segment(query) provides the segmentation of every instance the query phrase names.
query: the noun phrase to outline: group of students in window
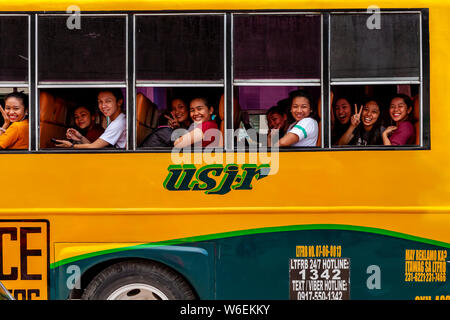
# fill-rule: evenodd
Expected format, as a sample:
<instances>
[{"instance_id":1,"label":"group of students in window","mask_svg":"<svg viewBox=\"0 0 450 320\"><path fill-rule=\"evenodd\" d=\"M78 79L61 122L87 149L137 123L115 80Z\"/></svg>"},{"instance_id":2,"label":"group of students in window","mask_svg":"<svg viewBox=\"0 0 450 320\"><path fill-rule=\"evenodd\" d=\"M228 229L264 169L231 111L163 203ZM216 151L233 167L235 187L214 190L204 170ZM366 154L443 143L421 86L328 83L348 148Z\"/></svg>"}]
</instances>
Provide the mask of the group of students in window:
<instances>
[{"instance_id":1,"label":"group of students in window","mask_svg":"<svg viewBox=\"0 0 450 320\"><path fill-rule=\"evenodd\" d=\"M344 97L337 97L333 106L335 120L333 126L331 139L332 145L355 145L359 146L376 145L415 145L416 135L414 124L413 109L414 105L412 99L404 94L396 94L391 98L388 110L389 119L385 125L383 122L383 115L384 109L378 100L371 97L365 99L363 105L359 106L355 104L352 106L348 99Z\"/></svg>"},{"instance_id":2,"label":"group of students in window","mask_svg":"<svg viewBox=\"0 0 450 320\"><path fill-rule=\"evenodd\" d=\"M331 141L333 146L340 145L366 146L371 145L411 145L415 143L416 134L413 122L413 100L406 95L397 94L391 98L388 111L391 124L384 126L382 119L383 109L377 99L367 98L362 105L353 104L345 97L334 98ZM184 147L197 143L203 147L219 146L214 134L207 135L207 131L211 129L218 130L219 126L213 107L205 97L194 97L188 105L182 98L172 98L169 109L160 114L157 128L145 138L139 147ZM109 146L120 148L126 148L126 117L122 109L123 97L121 89L101 89L97 95L98 110L111 121L105 129L95 122L95 111L85 106L79 106L74 109L74 121L76 128L67 128L66 139L54 139L55 146L65 148L103 148ZM316 106L311 96L305 90L297 90L290 93L287 108L280 105L274 106L267 111L266 116L269 129L267 145L284 147L289 146L316 146L319 133L319 118ZM0 129L0 149L28 149L28 96L20 92L12 92L5 97L5 106L0 108L4 121L3 125ZM180 128L188 130L182 135L174 138L173 131ZM276 133L278 139L274 139Z\"/></svg>"},{"instance_id":3,"label":"group of students in window","mask_svg":"<svg viewBox=\"0 0 450 320\"><path fill-rule=\"evenodd\" d=\"M376 99L367 97L361 107L355 104L352 106L348 98L338 97L333 101L333 115L331 141L333 146L346 145L366 146L373 145L415 145L416 137L413 114L413 100L404 94L396 94L391 98L388 111L390 120L387 126L383 126L383 107ZM294 91L291 96L288 110L279 105L270 108L266 114L268 126L270 130L268 142L270 145L287 146L316 146L319 129L318 125L319 119L311 98L305 91ZM270 140L274 130L278 131L280 139L278 143L274 143Z\"/></svg>"}]
</instances>

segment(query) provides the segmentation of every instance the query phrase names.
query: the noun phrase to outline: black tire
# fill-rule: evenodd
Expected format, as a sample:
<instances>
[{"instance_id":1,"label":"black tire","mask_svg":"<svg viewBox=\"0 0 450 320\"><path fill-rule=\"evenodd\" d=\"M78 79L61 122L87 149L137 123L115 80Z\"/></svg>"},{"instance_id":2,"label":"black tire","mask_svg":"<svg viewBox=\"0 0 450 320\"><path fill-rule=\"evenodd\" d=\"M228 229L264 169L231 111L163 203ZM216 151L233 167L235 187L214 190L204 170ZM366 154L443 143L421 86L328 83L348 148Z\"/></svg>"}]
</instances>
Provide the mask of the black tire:
<instances>
[{"instance_id":1,"label":"black tire","mask_svg":"<svg viewBox=\"0 0 450 320\"><path fill-rule=\"evenodd\" d=\"M172 300L192 300L196 298L189 284L177 273L169 268L157 263L146 262L140 261L127 261L114 264L105 269L101 272L92 280L84 291L81 299L86 300L107 300L115 295L117 300L144 300L149 299L163 300L167 299Z\"/></svg>"}]
</instances>

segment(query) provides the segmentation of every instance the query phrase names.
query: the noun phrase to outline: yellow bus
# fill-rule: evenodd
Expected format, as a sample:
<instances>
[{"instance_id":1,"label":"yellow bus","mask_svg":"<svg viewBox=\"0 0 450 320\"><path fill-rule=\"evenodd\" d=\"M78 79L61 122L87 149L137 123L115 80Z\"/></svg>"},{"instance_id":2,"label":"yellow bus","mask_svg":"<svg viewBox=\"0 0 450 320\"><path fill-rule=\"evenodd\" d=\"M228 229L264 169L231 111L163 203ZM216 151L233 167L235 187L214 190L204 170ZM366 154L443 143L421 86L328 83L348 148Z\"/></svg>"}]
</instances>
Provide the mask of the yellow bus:
<instances>
[{"instance_id":1,"label":"yellow bus","mask_svg":"<svg viewBox=\"0 0 450 320\"><path fill-rule=\"evenodd\" d=\"M437 1L361 1L139 1L29 1L2 1L0 16L0 103L6 111L1 116L0 154L3 188L0 212L0 280L18 300L106 299L111 300L152 299L290 299L295 300L450 299L450 283L446 275L450 242L450 149L446 140L450 133L446 119L450 17L450 5ZM27 149L12 149L3 141L24 119L28 121ZM174 147L175 132L181 136L200 134L194 146ZM84 121L99 128L102 133L90 141ZM169 146L151 142L162 132L169 131ZM122 128L115 140L108 139L119 116ZM11 92L25 94L29 101L8 96ZM21 117L12 113L13 102L20 106ZM278 126L270 108L277 111ZM213 133L202 129L209 123Z\"/></svg>"}]
</instances>

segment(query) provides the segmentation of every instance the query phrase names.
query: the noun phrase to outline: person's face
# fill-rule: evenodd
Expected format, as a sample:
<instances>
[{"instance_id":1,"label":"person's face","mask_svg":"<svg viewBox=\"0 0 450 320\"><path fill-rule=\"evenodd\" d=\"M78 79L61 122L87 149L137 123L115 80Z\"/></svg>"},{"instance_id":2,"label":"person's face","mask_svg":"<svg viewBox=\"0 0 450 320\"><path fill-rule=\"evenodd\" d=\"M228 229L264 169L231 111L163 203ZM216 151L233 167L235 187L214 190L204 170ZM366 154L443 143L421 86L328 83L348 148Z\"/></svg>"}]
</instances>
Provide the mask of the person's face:
<instances>
[{"instance_id":1,"label":"person's face","mask_svg":"<svg viewBox=\"0 0 450 320\"><path fill-rule=\"evenodd\" d=\"M20 121L25 117L25 108L22 100L14 97L9 97L5 102L5 111L11 122L15 122Z\"/></svg>"},{"instance_id":2,"label":"person's face","mask_svg":"<svg viewBox=\"0 0 450 320\"><path fill-rule=\"evenodd\" d=\"M297 97L293 99L291 107L291 111L292 115L296 121L299 121L305 118L309 117L312 111L311 108L310 103L308 99L304 97Z\"/></svg>"},{"instance_id":3,"label":"person's face","mask_svg":"<svg viewBox=\"0 0 450 320\"><path fill-rule=\"evenodd\" d=\"M100 92L98 95L98 105L99 109L106 117L110 117L116 114L120 113L120 108L123 101L121 98L118 102L114 96L111 92L105 91L107 92Z\"/></svg>"},{"instance_id":4,"label":"person's face","mask_svg":"<svg viewBox=\"0 0 450 320\"><path fill-rule=\"evenodd\" d=\"M212 112L212 108L208 108L202 99L194 99L190 104L190 115L192 119L195 123L200 123L205 122L210 120Z\"/></svg>"},{"instance_id":5,"label":"person's face","mask_svg":"<svg viewBox=\"0 0 450 320\"><path fill-rule=\"evenodd\" d=\"M280 115L279 113L273 112L269 114L267 118L268 122L269 129L279 129L283 127L284 126L287 119L287 115Z\"/></svg>"},{"instance_id":6,"label":"person's face","mask_svg":"<svg viewBox=\"0 0 450 320\"><path fill-rule=\"evenodd\" d=\"M408 107L404 100L402 98L398 97L392 100L390 106L390 115L392 119L396 122L400 122L405 120L408 116L411 111L412 111L412 107Z\"/></svg>"},{"instance_id":7,"label":"person's face","mask_svg":"<svg viewBox=\"0 0 450 320\"><path fill-rule=\"evenodd\" d=\"M173 99L171 106L172 114L178 122L182 123L183 122L187 120L189 115L188 112L188 108L184 102L180 99L175 99L174 101Z\"/></svg>"},{"instance_id":8,"label":"person's face","mask_svg":"<svg viewBox=\"0 0 450 320\"><path fill-rule=\"evenodd\" d=\"M380 115L380 110L378 104L374 101L369 101L363 108L361 115L361 122L362 120L364 126L368 127L372 127L376 122L378 119Z\"/></svg>"},{"instance_id":9,"label":"person's face","mask_svg":"<svg viewBox=\"0 0 450 320\"><path fill-rule=\"evenodd\" d=\"M87 109L83 107L80 107L75 110L74 115L75 125L81 129L84 129L90 127L91 123L94 119L93 120L94 116L91 116L91 114L88 109Z\"/></svg>"},{"instance_id":10,"label":"person's face","mask_svg":"<svg viewBox=\"0 0 450 320\"><path fill-rule=\"evenodd\" d=\"M335 113L336 117L341 124L345 124L349 123L351 115L351 107L349 103L346 99L340 99L336 102L335 109Z\"/></svg>"}]
</instances>

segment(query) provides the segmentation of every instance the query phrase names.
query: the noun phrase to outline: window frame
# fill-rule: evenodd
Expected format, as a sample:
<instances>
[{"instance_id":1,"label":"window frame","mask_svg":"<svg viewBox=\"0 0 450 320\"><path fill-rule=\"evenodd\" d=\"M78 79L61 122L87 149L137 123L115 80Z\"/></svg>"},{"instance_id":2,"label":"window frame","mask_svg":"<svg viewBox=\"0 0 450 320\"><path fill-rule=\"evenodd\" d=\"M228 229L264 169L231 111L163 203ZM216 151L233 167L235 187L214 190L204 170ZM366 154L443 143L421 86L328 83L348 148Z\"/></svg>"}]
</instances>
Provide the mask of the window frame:
<instances>
[{"instance_id":1,"label":"window frame","mask_svg":"<svg viewBox=\"0 0 450 320\"><path fill-rule=\"evenodd\" d=\"M32 148L33 140L32 119L34 110L33 109L31 97L33 92L32 92L34 85L32 79L32 39L31 37L32 33L32 23L33 15L26 13L17 13L7 14L0 11L0 17L27 17L27 27L28 57L28 70L27 81L20 82L14 81L0 81L0 88L27 88L29 97L29 106L28 110L29 114L29 137L28 150L15 150L1 149L0 153L28 153L33 150Z\"/></svg>"},{"instance_id":2,"label":"window frame","mask_svg":"<svg viewBox=\"0 0 450 320\"><path fill-rule=\"evenodd\" d=\"M63 153L72 152L79 153L71 149L60 148L56 150L43 148L40 147L40 107L39 94L41 89L74 89L93 88L97 89L104 88L126 88L126 94L123 100L127 102L126 118L127 116L127 145L125 149L114 150L94 149L91 152L109 152L126 151L130 150L129 145L129 139L128 121L129 116L128 112L129 90L129 52L129 27L128 23L129 15L125 13L95 13L91 12L87 13L81 13L79 18L86 17L123 17L125 30L125 61L123 62L125 67L124 81L40 81L38 69L39 53L39 17L57 16L58 17L65 16L69 17L73 14L65 13L51 13L37 13L35 16L35 46L34 55L35 77L35 126L34 124L35 141L34 150L40 152L56 153L63 152ZM91 150L82 150L85 152Z\"/></svg>"},{"instance_id":3,"label":"window frame","mask_svg":"<svg viewBox=\"0 0 450 320\"><path fill-rule=\"evenodd\" d=\"M226 101L228 93L227 92L226 80L227 70L227 61L226 57L227 49L226 33L227 27L227 17L225 12L191 12L187 13L179 12L155 12L151 13L138 13L133 15L133 46L134 50L133 61L133 92L134 96L133 101L133 122L132 131L135 138L132 145L133 151L152 152L171 152L172 148L162 148L153 150L149 148L138 148L137 144L136 101L136 93L137 87L147 88L148 87L160 87L164 88L175 87L211 87L218 88L220 87L224 89L224 101ZM136 17L151 16L206 16L204 15L215 16L222 16L223 20L223 41L224 39L223 48L224 52L223 59L223 76L222 80L137 80L136 77L136 26ZM227 117L225 113L224 118Z\"/></svg>"},{"instance_id":4,"label":"window frame","mask_svg":"<svg viewBox=\"0 0 450 320\"><path fill-rule=\"evenodd\" d=\"M406 84L419 86L419 96L420 100L419 107L420 135L420 144L415 146L352 146L348 145L336 147L328 146L330 150L403 150L430 149L429 132L429 111L427 113L427 126L424 125L424 102L426 98L428 102L427 105L429 110L429 88L426 97L424 97L424 67L427 71L426 76L427 86L429 86L429 58L425 66L423 57L426 51L428 56L429 49L428 44L429 40L428 36L428 26L423 25L424 18L428 22L428 9L411 9L403 10L393 9L391 10L380 10L380 14L419 14L419 75L418 80L414 77L388 77L384 78L380 77L358 78L337 78L333 79L331 76L331 68L329 68L329 81L328 92L331 92L331 86L358 85L404 85ZM368 11L354 10L332 10L329 15L343 15L368 14ZM331 63L331 22L328 29L328 63ZM328 125L331 129L331 118L328 116ZM331 142L331 130L328 130L328 138ZM425 27L427 32L425 32L426 38L423 37ZM331 105L329 107L331 111Z\"/></svg>"}]
</instances>

